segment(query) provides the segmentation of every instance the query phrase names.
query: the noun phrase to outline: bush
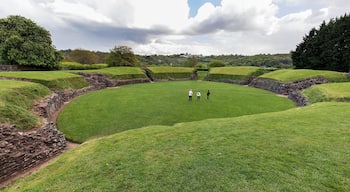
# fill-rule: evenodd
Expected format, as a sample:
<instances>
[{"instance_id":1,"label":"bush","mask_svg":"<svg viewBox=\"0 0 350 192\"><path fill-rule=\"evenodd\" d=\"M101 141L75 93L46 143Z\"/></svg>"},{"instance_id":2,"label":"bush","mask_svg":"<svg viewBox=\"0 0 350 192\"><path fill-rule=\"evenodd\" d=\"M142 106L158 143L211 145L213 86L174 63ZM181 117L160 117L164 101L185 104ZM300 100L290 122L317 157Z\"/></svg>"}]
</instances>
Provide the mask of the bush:
<instances>
[{"instance_id":1,"label":"bush","mask_svg":"<svg viewBox=\"0 0 350 192\"><path fill-rule=\"evenodd\" d=\"M219 60L214 60L212 61L208 64L209 69L210 68L217 67L225 67L225 65L223 61Z\"/></svg>"}]
</instances>

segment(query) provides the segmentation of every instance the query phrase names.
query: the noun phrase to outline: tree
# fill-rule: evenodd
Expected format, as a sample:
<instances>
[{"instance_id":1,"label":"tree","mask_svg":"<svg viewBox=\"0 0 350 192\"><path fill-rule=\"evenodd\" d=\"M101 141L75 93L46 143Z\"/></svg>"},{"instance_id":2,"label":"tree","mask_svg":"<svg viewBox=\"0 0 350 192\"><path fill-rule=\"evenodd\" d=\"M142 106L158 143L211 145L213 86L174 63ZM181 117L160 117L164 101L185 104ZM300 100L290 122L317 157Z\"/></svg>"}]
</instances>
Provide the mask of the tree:
<instances>
[{"instance_id":1,"label":"tree","mask_svg":"<svg viewBox=\"0 0 350 192\"><path fill-rule=\"evenodd\" d=\"M76 49L72 51L69 56L69 60L83 64L96 64L98 61L98 56L93 52L88 50Z\"/></svg>"},{"instance_id":2,"label":"tree","mask_svg":"<svg viewBox=\"0 0 350 192\"><path fill-rule=\"evenodd\" d=\"M339 18L331 19L328 24L325 21L321 24L319 29L314 28L303 38L303 42L296 46L296 50L291 52L293 63L296 68L316 69L327 70L331 70L345 72L349 72L350 66L350 16L346 15Z\"/></svg>"},{"instance_id":3,"label":"tree","mask_svg":"<svg viewBox=\"0 0 350 192\"><path fill-rule=\"evenodd\" d=\"M218 67L225 67L225 65L223 61L219 60L212 60L208 65L209 68Z\"/></svg>"},{"instance_id":4,"label":"tree","mask_svg":"<svg viewBox=\"0 0 350 192\"><path fill-rule=\"evenodd\" d=\"M29 19L25 18L21 16L10 16L0 20L0 62L8 64L15 65L35 66L52 69L57 68L59 63L63 59L62 55L58 52L52 44L51 36L49 32L35 23Z\"/></svg>"},{"instance_id":5,"label":"tree","mask_svg":"<svg viewBox=\"0 0 350 192\"><path fill-rule=\"evenodd\" d=\"M137 63L136 57L133 52L132 49L126 46L117 46L113 48L107 56L105 60L105 61L110 67L117 66L136 66L136 62Z\"/></svg>"}]
</instances>

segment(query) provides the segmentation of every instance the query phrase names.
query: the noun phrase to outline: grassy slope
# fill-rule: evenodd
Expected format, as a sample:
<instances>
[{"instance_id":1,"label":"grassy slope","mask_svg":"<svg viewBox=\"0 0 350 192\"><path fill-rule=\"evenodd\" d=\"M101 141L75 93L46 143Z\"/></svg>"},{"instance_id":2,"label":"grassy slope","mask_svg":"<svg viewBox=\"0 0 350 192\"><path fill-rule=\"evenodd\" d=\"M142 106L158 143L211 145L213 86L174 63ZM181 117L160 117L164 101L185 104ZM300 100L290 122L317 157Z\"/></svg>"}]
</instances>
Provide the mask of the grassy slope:
<instances>
[{"instance_id":1,"label":"grassy slope","mask_svg":"<svg viewBox=\"0 0 350 192\"><path fill-rule=\"evenodd\" d=\"M39 119L30 112L30 111L33 106L33 101L50 93L50 90L46 87L42 85L34 83L18 81L8 80L0 80L0 123L6 123L15 124L20 129L24 129L31 128L37 125Z\"/></svg>"},{"instance_id":2,"label":"grassy slope","mask_svg":"<svg viewBox=\"0 0 350 192\"><path fill-rule=\"evenodd\" d=\"M193 121L211 118L230 117L275 111L279 111L294 107L294 105L289 99L278 97L271 93L266 91L253 88L221 83L188 81L181 82L168 82L148 84L124 86L117 89L109 89L85 95L69 104L63 111L58 118L57 124L58 128L64 132L67 138L79 142L83 142L92 137L107 135L131 129L138 128L150 125L171 125L176 123ZM194 98L192 102L189 102L187 96L188 89L193 89L194 92L201 91L203 96L199 102ZM208 88L211 92L211 97L209 101L204 97Z\"/></svg>"},{"instance_id":3,"label":"grassy slope","mask_svg":"<svg viewBox=\"0 0 350 192\"><path fill-rule=\"evenodd\" d=\"M305 95L310 103L322 102L327 101L350 101L350 83L331 83L329 84L315 85L303 91L303 95Z\"/></svg>"},{"instance_id":4,"label":"grassy slope","mask_svg":"<svg viewBox=\"0 0 350 192\"><path fill-rule=\"evenodd\" d=\"M81 88L87 86L88 86L88 84L81 76L67 72L59 71L22 71L18 72L0 72L0 77L4 77L19 78L25 79L42 84L50 88L56 88L60 89L71 88Z\"/></svg>"},{"instance_id":5,"label":"grassy slope","mask_svg":"<svg viewBox=\"0 0 350 192\"><path fill-rule=\"evenodd\" d=\"M48 166L40 171L19 181L4 191L350 191L350 173L349 169L350 147L350 104L344 103L321 103L302 108L297 108L281 112L222 119L205 120L197 122L181 123L171 127L161 126L154 126L128 131L85 143L77 148L64 154Z\"/></svg>"},{"instance_id":6,"label":"grassy slope","mask_svg":"<svg viewBox=\"0 0 350 192\"><path fill-rule=\"evenodd\" d=\"M349 81L349 80L344 73L332 71L313 70L301 69L296 69L298 70L292 69L281 69L283 70L278 70L273 72L265 74L259 77L263 78L267 78L272 79L283 82L291 82L299 80L301 80L314 77L323 77L327 79L328 81L333 82L340 82Z\"/></svg>"},{"instance_id":7,"label":"grassy slope","mask_svg":"<svg viewBox=\"0 0 350 192\"><path fill-rule=\"evenodd\" d=\"M143 78L147 78L141 68L137 67L109 67L111 68L106 68L95 70L78 70L73 72L95 73L101 73L106 75L114 79L128 79Z\"/></svg>"}]
</instances>

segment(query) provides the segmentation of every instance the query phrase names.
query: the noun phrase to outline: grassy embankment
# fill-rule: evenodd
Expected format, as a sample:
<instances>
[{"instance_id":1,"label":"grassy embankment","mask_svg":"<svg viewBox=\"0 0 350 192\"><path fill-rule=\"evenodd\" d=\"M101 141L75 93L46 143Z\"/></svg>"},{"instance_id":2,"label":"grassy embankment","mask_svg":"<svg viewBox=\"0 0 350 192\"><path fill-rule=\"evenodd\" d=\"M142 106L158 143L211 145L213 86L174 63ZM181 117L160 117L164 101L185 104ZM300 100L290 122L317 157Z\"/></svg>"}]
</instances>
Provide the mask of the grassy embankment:
<instances>
[{"instance_id":1,"label":"grassy embankment","mask_svg":"<svg viewBox=\"0 0 350 192\"><path fill-rule=\"evenodd\" d=\"M276 80L282 82L292 82L305 79L317 77L321 77L324 78L330 82L346 82L350 80L346 75L345 73L337 72L333 71L317 70L299 69L295 70L291 69L284 69L280 70L276 70L276 71L259 76L259 78L266 78Z\"/></svg>"},{"instance_id":2,"label":"grassy embankment","mask_svg":"<svg viewBox=\"0 0 350 192\"><path fill-rule=\"evenodd\" d=\"M161 66L157 67L146 67L151 71L153 78L154 78L158 80L179 79L189 79L193 73L194 69L193 68L183 67L172 67Z\"/></svg>"},{"instance_id":3,"label":"grassy embankment","mask_svg":"<svg viewBox=\"0 0 350 192\"><path fill-rule=\"evenodd\" d=\"M223 67L211 68L208 74L208 80L233 80L244 81L249 79L250 78L259 76L265 73L269 72L275 69L269 68L265 68L250 66L237 66L233 67Z\"/></svg>"},{"instance_id":4,"label":"grassy embankment","mask_svg":"<svg viewBox=\"0 0 350 192\"><path fill-rule=\"evenodd\" d=\"M35 83L26 82L10 80L0 80L0 123L15 124L18 128L23 130L37 126L39 123L39 119L29 111L32 109L34 100L42 97L50 93L50 90L46 87L42 85Z\"/></svg>"},{"instance_id":5,"label":"grassy embankment","mask_svg":"<svg viewBox=\"0 0 350 192\"><path fill-rule=\"evenodd\" d=\"M87 86L88 84L81 76L70 73L58 71L21 71L17 72L0 72L0 77L13 78L22 79L33 83L23 81L7 80L1 80L0 87L0 123L6 123L15 124L20 130L29 129L39 125L39 118L31 112L35 100L43 97L50 93L49 87L51 89L81 88Z\"/></svg>"},{"instance_id":6,"label":"grassy embankment","mask_svg":"<svg viewBox=\"0 0 350 192\"><path fill-rule=\"evenodd\" d=\"M5 191L344 191L348 191L350 187L350 174L349 170L350 146L350 104L344 103L321 103L302 108L296 108L281 112L269 113L239 117L214 119L185 123L180 123L173 126L151 126L140 129L132 130L90 141L64 154L48 166L38 172L20 180Z\"/></svg>"},{"instance_id":7,"label":"grassy embankment","mask_svg":"<svg viewBox=\"0 0 350 192\"><path fill-rule=\"evenodd\" d=\"M51 89L59 89L74 88L72 89L82 88L86 86L88 86L88 84L84 79L83 77L78 75L67 72L59 71L20 71L18 72L0 72L0 77L18 78L34 82L39 83Z\"/></svg>"},{"instance_id":8,"label":"grassy embankment","mask_svg":"<svg viewBox=\"0 0 350 192\"><path fill-rule=\"evenodd\" d=\"M82 70L72 71L75 73L79 72L88 73L99 73L104 74L110 78L113 79L119 79L121 80L130 79L147 78L142 69L138 67L109 67L111 68L107 68L92 70Z\"/></svg>"},{"instance_id":9,"label":"grassy embankment","mask_svg":"<svg viewBox=\"0 0 350 192\"><path fill-rule=\"evenodd\" d=\"M350 101L350 83L331 83L329 84L315 85L303 91L303 95L305 95L310 103L322 102L333 101L347 102Z\"/></svg>"}]
</instances>

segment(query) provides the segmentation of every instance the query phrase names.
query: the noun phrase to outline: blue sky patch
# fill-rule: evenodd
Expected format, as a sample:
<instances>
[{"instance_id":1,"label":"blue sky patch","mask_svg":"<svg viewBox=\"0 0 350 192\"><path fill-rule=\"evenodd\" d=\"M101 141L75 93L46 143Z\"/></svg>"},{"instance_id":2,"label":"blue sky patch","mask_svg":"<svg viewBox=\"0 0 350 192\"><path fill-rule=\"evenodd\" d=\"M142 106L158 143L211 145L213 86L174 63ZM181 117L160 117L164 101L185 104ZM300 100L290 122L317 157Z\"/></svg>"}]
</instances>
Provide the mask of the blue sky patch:
<instances>
[{"instance_id":1,"label":"blue sky patch","mask_svg":"<svg viewBox=\"0 0 350 192\"><path fill-rule=\"evenodd\" d=\"M198 9L204 4L208 2L212 3L215 6L217 6L221 5L221 0L188 0L188 3L190 8L190 12L189 17L195 17L197 14Z\"/></svg>"}]
</instances>

